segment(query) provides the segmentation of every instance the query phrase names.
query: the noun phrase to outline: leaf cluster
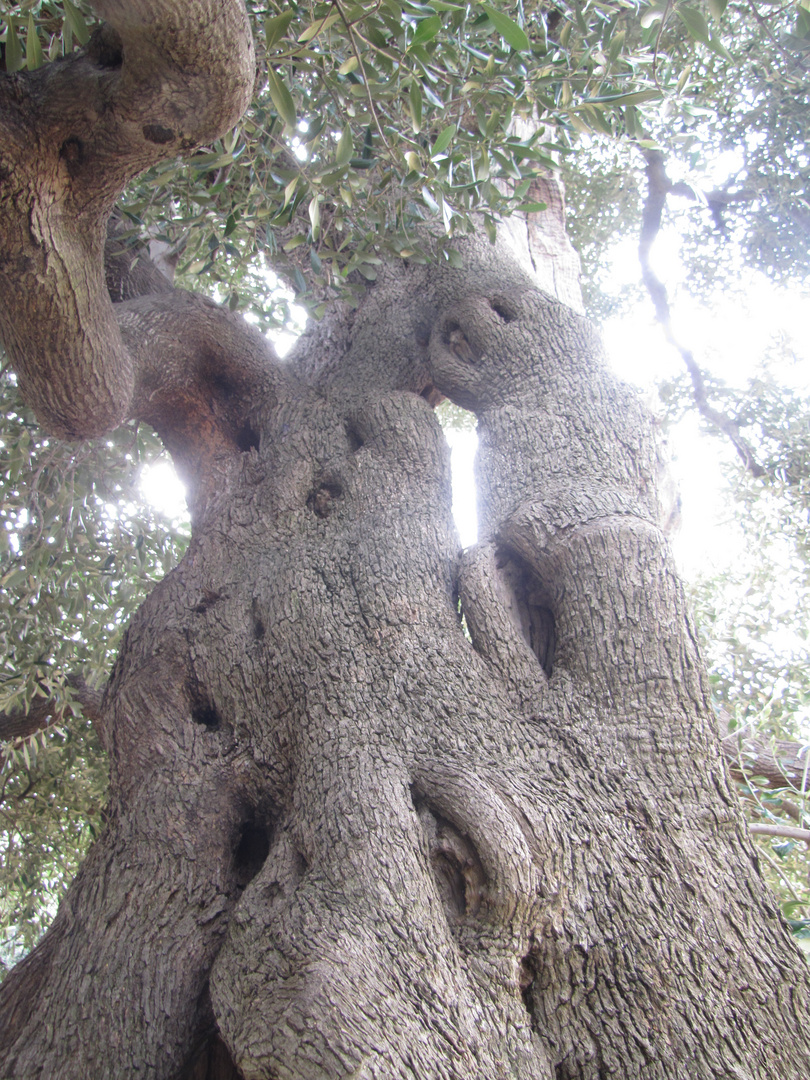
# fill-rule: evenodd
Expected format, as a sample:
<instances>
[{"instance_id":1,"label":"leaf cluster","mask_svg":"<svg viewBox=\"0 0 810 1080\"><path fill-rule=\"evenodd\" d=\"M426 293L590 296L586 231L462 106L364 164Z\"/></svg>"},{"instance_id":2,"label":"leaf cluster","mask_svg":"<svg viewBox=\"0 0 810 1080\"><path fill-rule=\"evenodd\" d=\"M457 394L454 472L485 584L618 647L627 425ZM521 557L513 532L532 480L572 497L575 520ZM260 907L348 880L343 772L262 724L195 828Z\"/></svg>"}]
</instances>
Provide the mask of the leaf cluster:
<instances>
[{"instance_id":1,"label":"leaf cluster","mask_svg":"<svg viewBox=\"0 0 810 1080\"><path fill-rule=\"evenodd\" d=\"M167 523L146 508L137 486L140 466L155 460L163 448L148 429L125 427L110 437L75 447L45 437L18 396L15 378L7 368L0 375L0 410L4 418L0 438L0 714L15 714L46 698L63 717L60 726L15 742L0 744L0 971L31 946L53 914L59 898L101 824L107 782L105 756L88 721L83 718L66 679L78 674L91 686L105 682L126 623L156 581L177 563L188 539L185 520Z\"/></svg>"},{"instance_id":2,"label":"leaf cluster","mask_svg":"<svg viewBox=\"0 0 810 1080\"><path fill-rule=\"evenodd\" d=\"M427 226L439 237L439 258L458 263L452 240L481 224L493 238L499 218L515 211L542 212L543 205L532 192L535 179L571 152L583 131L644 140L647 110L659 110L675 69L660 62L656 22L641 26L637 5L622 0L548 9L538 3L346 3L249 4L264 57L255 103L237 129L187 162L170 162L145 177L128 192L126 207L136 225L151 227L179 254L181 280L205 279L267 326L280 316L266 309L266 267L282 275L317 316L333 296L361 291L385 260L405 258L419 262L431 257L421 239ZM680 39L688 51L690 38L681 26Z\"/></svg>"}]
</instances>

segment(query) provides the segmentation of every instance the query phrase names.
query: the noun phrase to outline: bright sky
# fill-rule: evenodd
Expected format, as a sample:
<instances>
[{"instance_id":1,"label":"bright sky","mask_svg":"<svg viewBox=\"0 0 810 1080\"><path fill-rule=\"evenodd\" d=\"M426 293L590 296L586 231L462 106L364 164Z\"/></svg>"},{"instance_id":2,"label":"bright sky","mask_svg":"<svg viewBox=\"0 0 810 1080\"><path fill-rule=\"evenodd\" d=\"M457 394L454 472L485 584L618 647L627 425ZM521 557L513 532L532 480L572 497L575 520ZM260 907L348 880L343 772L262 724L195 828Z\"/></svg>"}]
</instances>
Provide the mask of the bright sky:
<instances>
[{"instance_id":1,"label":"bright sky","mask_svg":"<svg viewBox=\"0 0 810 1080\"><path fill-rule=\"evenodd\" d=\"M703 371L739 389L761 370L762 361L779 336L790 341L792 357L773 369L780 382L800 390L810 389L810 321L807 317L807 298L778 288L763 275L750 272L737 293L718 293L704 306L686 297L673 304L673 327L683 345L691 349ZM703 432L697 411L689 413L670 433L671 471L682 497L682 525L672 544L683 574L690 577L700 570L721 569L732 564L739 554L743 538L724 496L723 462L733 459L735 453L726 439ZM649 393L650 405L655 408L655 383L685 374L683 362L676 350L667 344L646 303L622 317L607 321L602 330L611 365L620 377ZM638 271L635 241L616 245L613 273L624 280ZM658 259L670 272L661 275L677 281L680 270L676 237L663 235Z\"/></svg>"}]
</instances>

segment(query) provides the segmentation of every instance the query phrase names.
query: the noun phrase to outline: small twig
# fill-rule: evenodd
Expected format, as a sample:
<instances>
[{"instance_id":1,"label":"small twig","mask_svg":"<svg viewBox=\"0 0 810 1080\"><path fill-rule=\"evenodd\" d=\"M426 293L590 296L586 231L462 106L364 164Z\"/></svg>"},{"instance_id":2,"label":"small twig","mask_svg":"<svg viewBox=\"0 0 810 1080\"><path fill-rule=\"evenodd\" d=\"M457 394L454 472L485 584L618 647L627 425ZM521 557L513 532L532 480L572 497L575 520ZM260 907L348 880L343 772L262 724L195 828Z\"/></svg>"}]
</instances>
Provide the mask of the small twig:
<instances>
[{"instance_id":1,"label":"small twig","mask_svg":"<svg viewBox=\"0 0 810 1080\"><path fill-rule=\"evenodd\" d=\"M753 0L748 0L748 5L756 21L766 35L771 41L781 55L786 59L793 62L796 66L802 69L806 67L805 60L784 47L777 37L772 31L766 19L762 15L757 8ZM778 11L770 13L772 18L782 12L786 8L782 7ZM790 4L785 7L791 7L794 5Z\"/></svg>"},{"instance_id":2,"label":"small twig","mask_svg":"<svg viewBox=\"0 0 810 1080\"><path fill-rule=\"evenodd\" d=\"M666 287L652 269L650 257L652 246L659 233L667 197L673 187L666 174L663 157L660 152L647 150L644 154L647 165L648 194L643 207L639 252L643 282L653 303L657 319L664 331L666 339L680 354L692 382L694 400L699 412L730 439L747 470L755 477L763 477L767 472L756 460L753 450L740 432L739 425L729 417L713 408L709 402L703 374L692 352L679 341L673 331L671 313Z\"/></svg>"},{"instance_id":3,"label":"small twig","mask_svg":"<svg viewBox=\"0 0 810 1080\"><path fill-rule=\"evenodd\" d=\"M355 30L357 37L367 45L371 49L390 60L391 60L398 64L402 58L400 56L385 49L377 45L358 30Z\"/></svg>"},{"instance_id":4,"label":"small twig","mask_svg":"<svg viewBox=\"0 0 810 1080\"><path fill-rule=\"evenodd\" d=\"M357 60L362 77L371 114L384 145L388 152L393 156L393 151L386 137L380 122L369 86L364 66L356 41L351 24L344 13L340 0L332 0L346 29L352 49Z\"/></svg>"},{"instance_id":5,"label":"small twig","mask_svg":"<svg viewBox=\"0 0 810 1080\"><path fill-rule=\"evenodd\" d=\"M667 3L662 14L661 23L656 39L654 47L652 69L652 74L655 85L660 91L661 87L657 75L657 69L658 57L661 39L672 7L672 0L667 0Z\"/></svg>"},{"instance_id":6,"label":"small twig","mask_svg":"<svg viewBox=\"0 0 810 1080\"><path fill-rule=\"evenodd\" d=\"M776 824L777 825L753 823L749 825L749 831L753 834L799 840L806 843L810 842L810 830Z\"/></svg>"},{"instance_id":7,"label":"small twig","mask_svg":"<svg viewBox=\"0 0 810 1080\"><path fill-rule=\"evenodd\" d=\"M762 847L758 845L757 850L758 856L763 857L770 865L795 901L803 906L808 906L809 901L803 899L799 896L787 877L784 870L774 858Z\"/></svg>"}]
</instances>

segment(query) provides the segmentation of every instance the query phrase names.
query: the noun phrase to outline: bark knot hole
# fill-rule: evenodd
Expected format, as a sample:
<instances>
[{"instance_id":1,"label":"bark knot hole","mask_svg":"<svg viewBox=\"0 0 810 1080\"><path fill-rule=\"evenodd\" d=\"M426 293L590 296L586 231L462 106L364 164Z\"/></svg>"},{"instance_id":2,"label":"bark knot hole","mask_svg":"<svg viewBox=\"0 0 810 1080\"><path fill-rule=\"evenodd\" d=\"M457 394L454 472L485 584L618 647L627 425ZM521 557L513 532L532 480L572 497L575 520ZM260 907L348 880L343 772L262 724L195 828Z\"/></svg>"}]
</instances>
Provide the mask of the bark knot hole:
<instances>
[{"instance_id":1,"label":"bark knot hole","mask_svg":"<svg viewBox=\"0 0 810 1080\"><path fill-rule=\"evenodd\" d=\"M353 424L346 424L346 435L349 446L352 453L358 452L364 444L364 440L357 429Z\"/></svg>"},{"instance_id":2,"label":"bark knot hole","mask_svg":"<svg viewBox=\"0 0 810 1080\"><path fill-rule=\"evenodd\" d=\"M236 431L235 442L240 452L246 453L252 450L259 451L260 443L260 436L250 423L245 423Z\"/></svg>"},{"instance_id":3,"label":"bark knot hole","mask_svg":"<svg viewBox=\"0 0 810 1080\"><path fill-rule=\"evenodd\" d=\"M342 486L336 481L325 481L312 491L307 500L307 506L316 516L323 519L329 516L333 510L335 501L343 494Z\"/></svg>"},{"instance_id":4,"label":"bark knot hole","mask_svg":"<svg viewBox=\"0 0 810 1080\"><path fill-rule=\"evenodd\" d=\"M190 710L192 722L211 732L219 730L222 725L222 720L218 710L210 698L200 686L192 682L188 687L187 691L190 702Z\"/></svg>"},{"instance_id":5,"label":"bark knot hole","mask_svg":"<svg viewBox=\"0 0 810 1080\"><path fill-rule=\"evenodd\" d=\"M245 888L254 877L258 874L267 858L270 848L270 831L264 823L255 819L250 819L242 824L234 854L234 872L239 888Z\"/></svg>"},{"instance_id":6,"label":"bark knot hole","mask_svg":"<svg viewBox=\"0 0 810 1080\"><path fill-rule=\"evenodd\" d=\"M192 718L193 722L202 726L211 732L219 729L221 725L221 719L215 707L209 703L200 703L192 708Z\"/></svg>"},{"instance_id":7,"label":"bark knot hole","mask_svg":"<svg viewBox=\"0 0 810 1080\"><path fill-rule=\"evenodd\" d=\"M156 145L162 145L167 144L175 140L175 132L171 129L158 124L148 124L143 126L142 132L145 140Z\"/></svg>"},{"instance_id":8,"label":"bark knot hole","mask_svg":"<svg viewBox=\"0 0 810 1080\"><path fill-rule=\"evenodd\" d=\"M69 136L63 143L60 149L60 156L65 163L70 174L83 163L84 157L84 143L76 136Z\"/></svg>"},{"instance_id":9,"label":"bark knot hole","mask_svg":"<svg viewBox=\"0 0 810 1080\"><path fill-rule=\"evenodd\" d=\"M476 915L482 904L486 883L486 877L477 852L470 838L459 830L454 824L434 811L422 794L413 787L411 791L414 806L426 836L429 864L438 895L442 902L451 928L466 917Z\"/></svg>"},{"instance_id":10,"label":"bark knot hole","mask_svg":"<svg viewBox=\"0 0 810 1080\"><path fill-rule=\"evenodd\" d=\"M502 297L494 297L490 302L491 309L499 316L499 318L507 324L517 319L517 313L509 302Z\"/></svg>"},{"instance_id":11,"label":"bark knot hole","mask_svg":"<svg viewBox=\"0 0 810 1080\"><path fill-rule=\"evenodd\" d=\"M93 32L87 46L87 55L101 67L106 68L116 68L121 66L123 62L123 45L119 34L108 24L103 24Z\"/></svg>"}]
</instances>

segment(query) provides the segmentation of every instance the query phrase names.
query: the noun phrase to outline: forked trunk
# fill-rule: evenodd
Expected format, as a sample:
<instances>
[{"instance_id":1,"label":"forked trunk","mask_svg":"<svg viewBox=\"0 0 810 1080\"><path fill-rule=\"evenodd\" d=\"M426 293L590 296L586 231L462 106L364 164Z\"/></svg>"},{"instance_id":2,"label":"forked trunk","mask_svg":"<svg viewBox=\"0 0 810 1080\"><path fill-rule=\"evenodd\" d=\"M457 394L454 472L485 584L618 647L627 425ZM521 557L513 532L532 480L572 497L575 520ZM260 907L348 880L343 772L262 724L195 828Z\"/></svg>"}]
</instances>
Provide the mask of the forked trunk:
<instances>
[{"instance_id":1,"label":"forked trunk","mask_svg":"<svg viewBox=\"0 0 810 1080\"><path fill-rule=\"evenodd\" d=\"M655 445L638 400L606 372L594 334L581 316L541 291L506 250L470 242L464 270L416 267L387 272L358 310L304 338L296 362L267 379L238 418L243 441L218 457L217 487L198 485L192 545L182 563L151 595L130 628L107 693L106 720L113 770L111 819L42 945L4 984L3 1076L79 1078L241 1076L301 1080L329 1077L520 1078L745 1078L799 1080L808 1074L807 973L761 880L737 802L725 780L695 641L657 518ZM447 395L478 414L481 541L461 555L451 521L447 450L426 396Z\"/></svg>"}]
</instances>

